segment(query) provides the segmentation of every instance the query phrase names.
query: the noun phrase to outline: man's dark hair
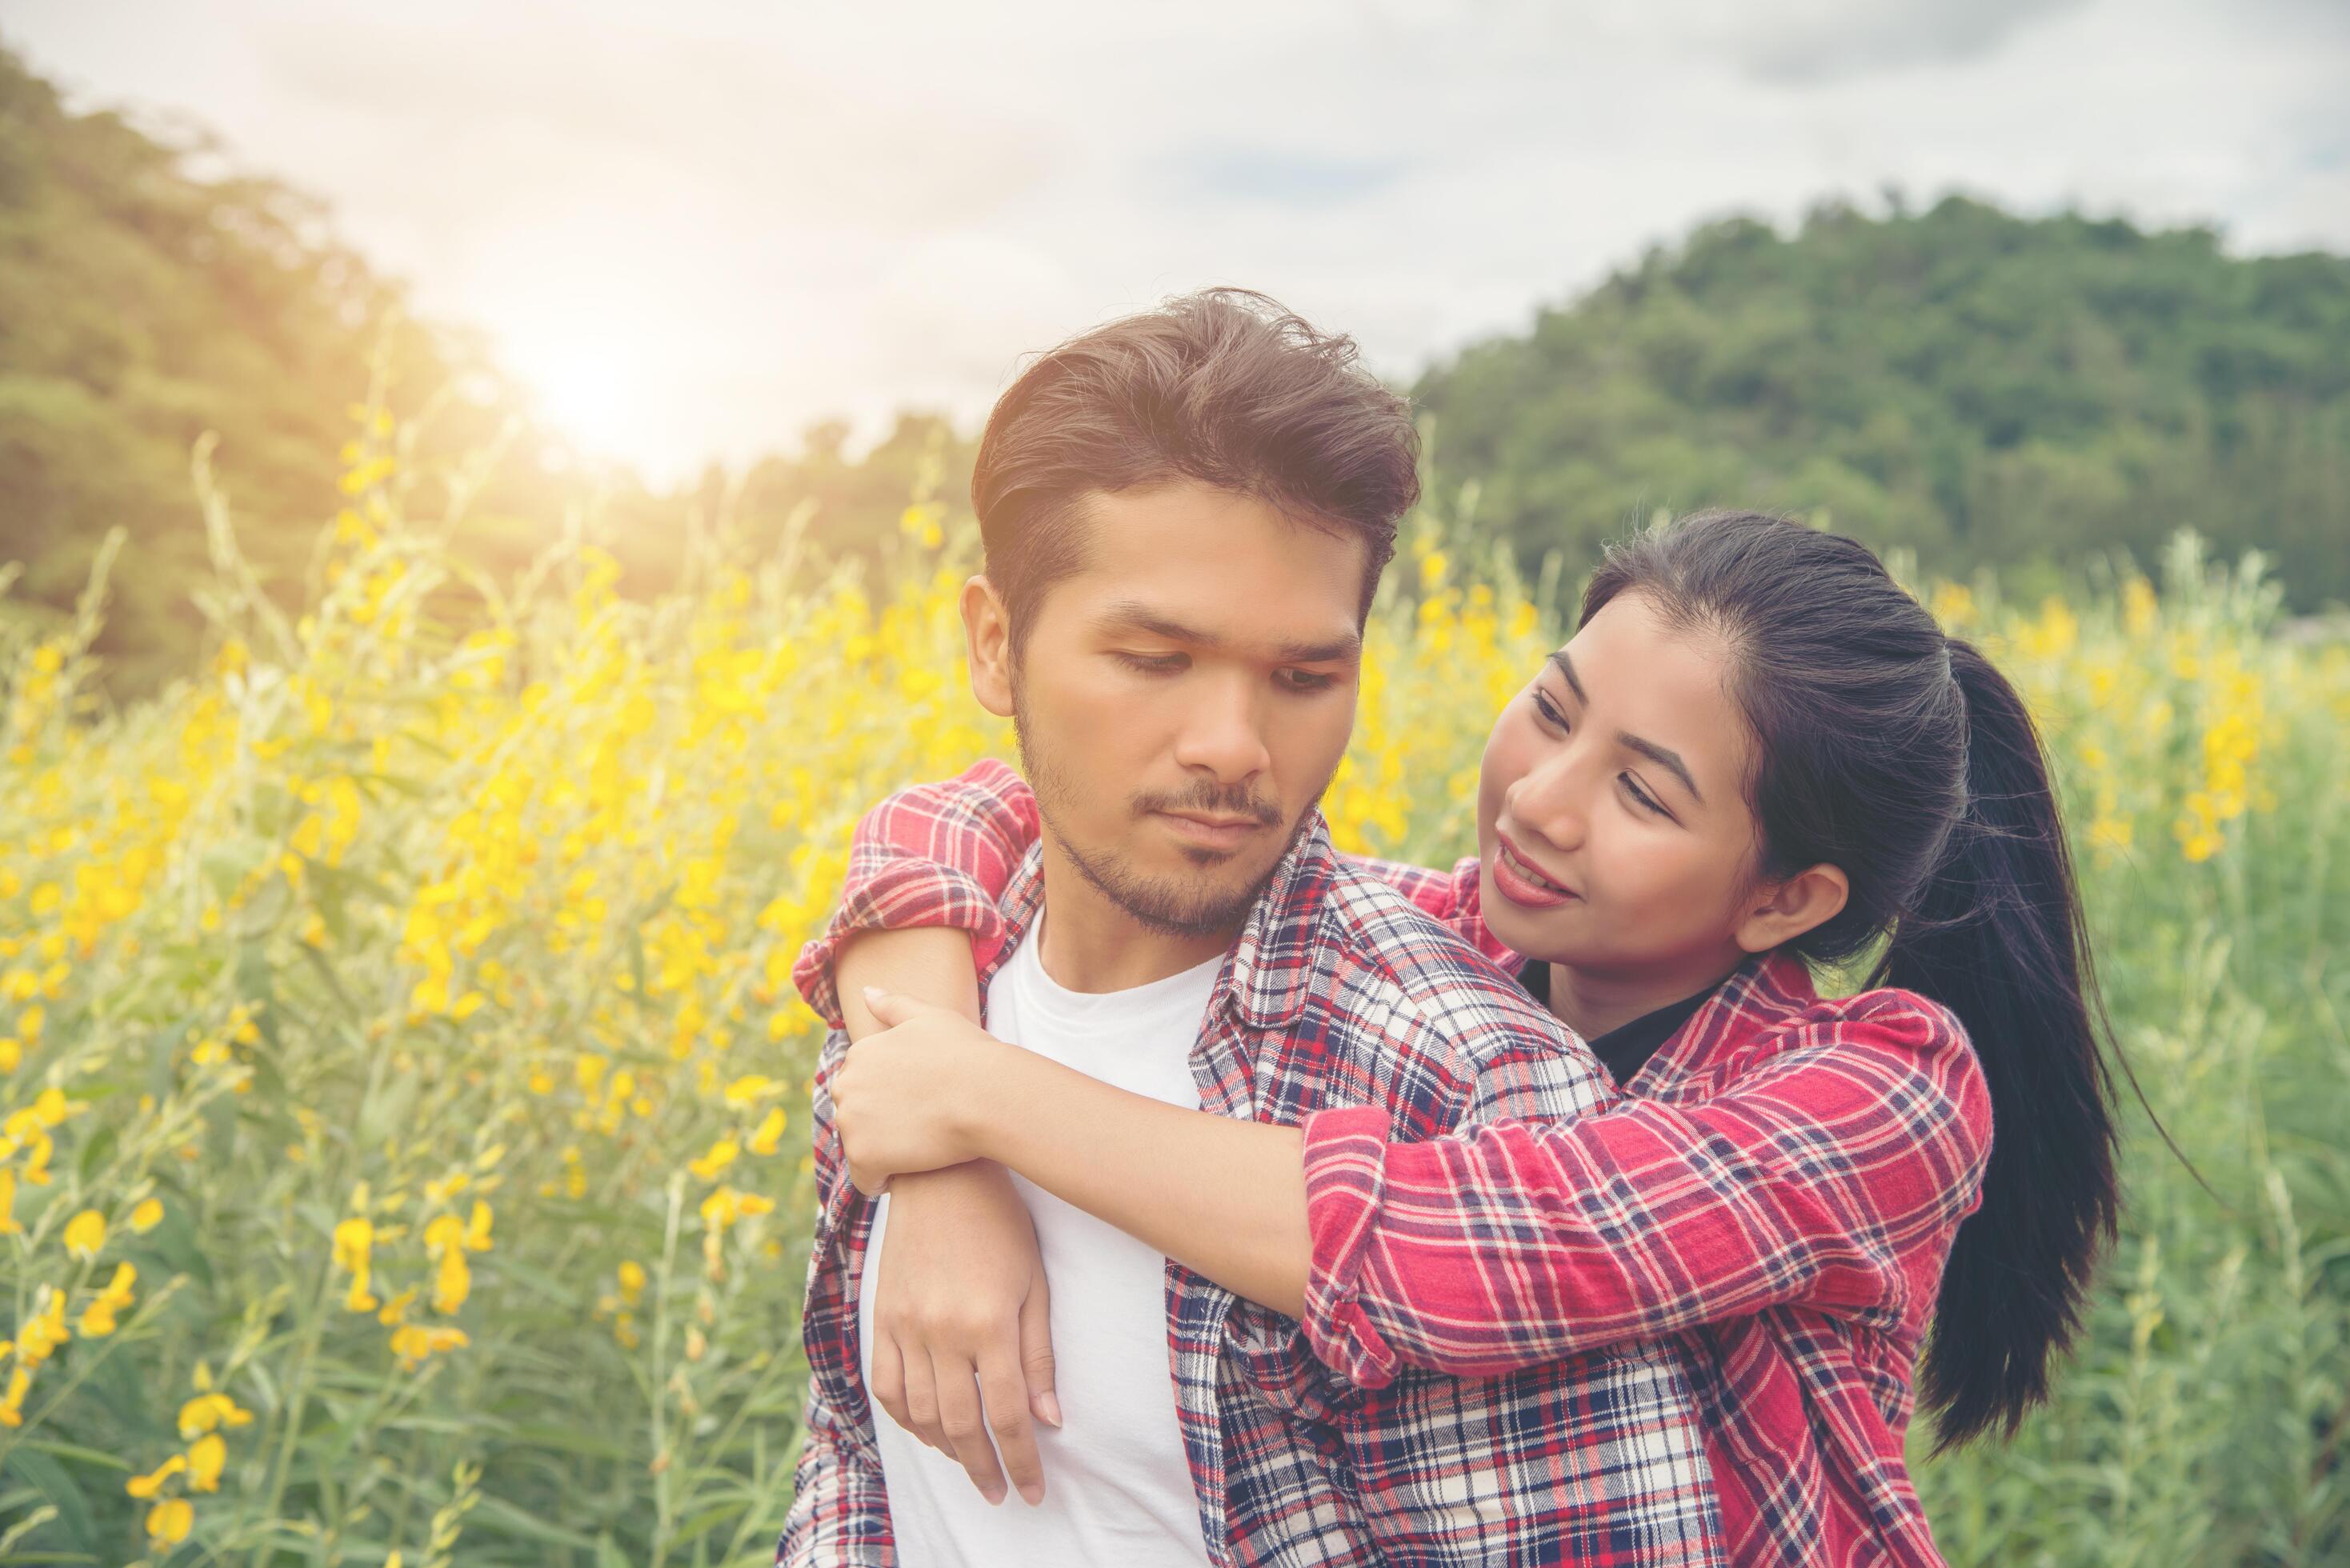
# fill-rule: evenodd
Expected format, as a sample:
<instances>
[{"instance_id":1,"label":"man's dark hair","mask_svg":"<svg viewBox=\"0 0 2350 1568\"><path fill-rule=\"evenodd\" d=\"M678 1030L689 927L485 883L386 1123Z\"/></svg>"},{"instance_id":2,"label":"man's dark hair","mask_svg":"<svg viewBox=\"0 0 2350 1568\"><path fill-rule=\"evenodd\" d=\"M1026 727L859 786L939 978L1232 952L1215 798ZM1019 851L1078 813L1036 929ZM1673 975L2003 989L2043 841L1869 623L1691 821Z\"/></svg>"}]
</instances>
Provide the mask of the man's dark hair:
<instances>
[{"instance_id":1,"label":"man's dark hair","mask_svg":"<svg viewBox=\"0 0 2350 1568\"><path fill-rule=\"evenodd\" d=\"M1393 554L1397 521L1418 500L1418 439L1407 402L1363 368L1351 337L1322 333L1263 294L1222 287L1178 296L1152 310L1101 325L1043 354L995 403L983 437L972 480L972 504L982 529L988 576L1004 603L1015 658L1046 588L1083 567L1087 540L1086 496L1188 481L1261 500L1301 524L1361 538L1367 559L1358 614L1366 616L1381 571Z\"/></svg>"}]
</instances>

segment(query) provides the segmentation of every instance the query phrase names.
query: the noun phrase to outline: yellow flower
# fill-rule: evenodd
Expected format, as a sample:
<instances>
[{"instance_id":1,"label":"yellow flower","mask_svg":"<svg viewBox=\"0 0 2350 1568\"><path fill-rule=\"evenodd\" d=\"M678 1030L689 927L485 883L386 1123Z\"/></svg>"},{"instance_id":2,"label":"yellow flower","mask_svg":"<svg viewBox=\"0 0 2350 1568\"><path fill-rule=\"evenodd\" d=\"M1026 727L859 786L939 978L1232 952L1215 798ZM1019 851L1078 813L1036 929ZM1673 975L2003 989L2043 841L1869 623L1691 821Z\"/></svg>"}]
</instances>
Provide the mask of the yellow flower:
<instances>
[{"instance_id":1,"label":"yellow flower","mask_svg":"<svg viewBox=\"0 0 2350 1568\"><path fill-rule=\"evenodd\" d=\"M715 1141L702 1157L689 1162L689 1168L697 1179L705 1181L712 1180L737 1159L740 1150L739 1143L733 1137Z\"/></svg>"},{"instance_id":2,"label":"yellow flower","mask_svg":"<svg viewBox=\"0 0 2350 1568\"><path fill-rule=\"evenodd\" d=\"M0 1426L20 1427L23 1420L20 1408L29 1389L31 1378L29 1371L20 1365L12 1368L5 1394L0 1394Z\"/></svg>"},{"instance_id":3,"label":"yellow flower","mask_svg":"<svg viewBox=\"0 0 2350 1568\"><path fill-rule=\"evenodd\" d=\"M44 1285L35 1314L20 1324L16 1353L21 1364L36 1367L72 1337L64 1322L66 1293Z\"/></svg>"},{"instance_id":4,"label":"yellow flower","mask_svg":"<svg viewBox=\"0 0 2350 1568\"><path fill-rule=\"evenodd\" d=\"M165 1480L187 1469L188 1460L185 1456L174 1454L149 1475L132 1477L126 1483L126 1490L133 1499L147 1500L157 1496Z\"/></svg>"},{"instance_id":5,"label":"yellow flower","mask_svg":"<svg viewBox=\"0 0 2350 1568\"><path fill-rule=\"evenodd\" d=\"M729 1084L724 1092L724 1101L730 1107L742 1108L762 1098L783 1091L785 1085L766 1076L754 1074L739 1077Z\"/></svg>"},{"instance_id":6,"label":"yellow flower","mask_svg":"<svg viewBox=\"0 0 2350 1568\"><path fill-rule=\"evenodd\" d=\"M135 1232L143 1233L152 1231L164 1216L164 1206L159 1199L151 1197L142 1200L134 1207L128 1221Z\"/></svg>"},{"instance_id":7,"label":"yellow flower","mask_svg":"<svg viewBox=\"0 0 2350 1568\"><path fill-rule=\"evenodd\" d=\"M622 1299L629 1305L636 1305L647 1282L647 1274L642 1266L632 1260L623 1260L618 1267L617 1275Z\"/></svg>"},{"instance_id":8,"label":"yellow flower","mask_svg":"<svg viewBox=\"0 0 2350 1568\"><path fill-rule=\"evenodd\" d=\"M83 1210L68 1220L63 1233L64 1243L70 1253L84 1261L91 1260L104 1245L108 1230L105 1216L96 1210Z\"/></svg>"},{"instance_id":9,"label":"yellow flower","mask_svg":"<svg viewBox=\"0 0 2350 1568\"><path fill-rule=\"evenodd\" d=\"M348 1311L359 1312L375 1310L378 1303L371 1293L371 1251L375 1229L368 1219L354 1216L338 1222L333 1233L333 1259L336 1266L350 1272L352 1278L345 1303Z\"/></svg>"},{"instance_id":10,"label":"yellow flower","mask_svg":"<svg viewBox=\"0 0 2350 1568\"><path fill-rule=\"evenodd\" d=\"M193 1490L209 1492L217 1491L226 1451L224 1440L216 1431L199 1438L187 1452L189 1484Z\"/></svg>"},{"instance_id":11,"label":"yellow flower","mask_svg":"<svg viewBox=\"0 0 2350 1568\"><path fill-rule=\"evenodd\" d=\"M390 1346L400 1357L403 1370L413 1370L431 1355L466 1345L470 1341L463 1331L453 1328L407 1324L395 1329Z\"/></svg>"},{"instance_id":12,"label":"yellow flower","mask_svg":"<svg viewBox=\"0 0 2350 1568\"><path fill-rule=\"evenodd\" d=\"M749 1140L749 1147L754 1153L763 1157L773 1155L776 1151L786 1127L785 1113L782 1106L770 1107L765 1117Z\"/></svg>"},{"instance_id":13,"label":"yellow flower","mask_svg":"<svg viewBox=\"0 0 2350 1568\"><path fill-rule=\"evenodd\" d=\"M187 1539L192 1525L192 1507L184 1498L174 1498L159 1502L147 1515L145 1525L151 1537L163 1544L175 1544Z\"/></svg>"},{"instance_id":14,"label":"yellow flower","mask_svg":"<svg viewBox=\"0 0 2350 1568\"><path fill-rule=\"evenodd\" d=\"M87 1337L104 1337L116 1331L118 1313L132 1303L136 1270L130 1262L120 1262L111 1280L93 1301L87 1305L78 1325L79 1333Z\"/></svg>"},{"instance_id":15,"label":"yellow flower","mask_svg":"<svg viewBox=\"0 0 2350 1568\"><path fill-rule=\"evenodd\" d=\"M461 1247L450 1246L441 1252L434 1281L432 1303L434 1310L444 1314L455 1314L463 1305L470 1293L470 1272Z\"/></svg>"},{"instance_id":16,"label":"yellow flower","mask_svg":"<svg viewBox=\"0 0 2350 1568\"><path fill-rule=\"evenodd\" d=\"M178 1424L182 1438L192 1438L224 1428L242 1427L253 1421L253 1414L239 1407L227 1393L215 1391L202 1394L185 1402L179 1414Z\"/></svg>"}]
</instances>

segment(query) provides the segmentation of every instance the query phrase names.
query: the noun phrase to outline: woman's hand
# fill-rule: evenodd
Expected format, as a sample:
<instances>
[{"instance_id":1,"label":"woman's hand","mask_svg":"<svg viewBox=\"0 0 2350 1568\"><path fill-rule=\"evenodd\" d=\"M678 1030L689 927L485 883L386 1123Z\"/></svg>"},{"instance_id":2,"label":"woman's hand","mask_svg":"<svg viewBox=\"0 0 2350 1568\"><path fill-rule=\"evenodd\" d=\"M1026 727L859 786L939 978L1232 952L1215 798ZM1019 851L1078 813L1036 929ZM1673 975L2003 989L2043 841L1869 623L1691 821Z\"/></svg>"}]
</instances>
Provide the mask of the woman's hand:
<instances>
[{"instance_id":1,"label":"woman's hand","mask_svg":"<svg viewBox=\"0 0 2350 1568\"><path fill-rule=\"evenodd\" d=\"M982 1106L1017 1051L954 1011L868 987L864 1000L885 1028L853 1044L834 1075L830 1093L850 1180L868 1197L884 1192L894 1176L956 1165L981 1156Z\"/></svg>"}]
</instances>

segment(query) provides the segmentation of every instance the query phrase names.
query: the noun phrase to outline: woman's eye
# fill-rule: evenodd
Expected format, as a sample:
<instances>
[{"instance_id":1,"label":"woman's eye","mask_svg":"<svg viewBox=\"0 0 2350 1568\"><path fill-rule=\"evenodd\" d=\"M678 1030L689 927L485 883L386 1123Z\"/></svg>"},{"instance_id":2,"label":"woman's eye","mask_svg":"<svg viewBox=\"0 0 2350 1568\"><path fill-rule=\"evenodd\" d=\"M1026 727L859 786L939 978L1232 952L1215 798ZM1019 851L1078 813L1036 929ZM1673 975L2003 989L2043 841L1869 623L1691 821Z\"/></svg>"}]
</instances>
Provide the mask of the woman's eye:
<instances>
[{"instance_id":1,"label":"woman's eye","mask_svg":"<svg viewBox=\"0 0 2350 1568\"><path fill-rule=\"evenodd\" d=\"M1635 777L1627 773L1619 775L1628 794L1640 808L1649 813L1661 815L1665 814L1661 805L1642 788Z\"/></svg>"},{"instance_id":2,"label":"woman's eye","mask_svg":"<svg viewBox=\"0 0 2350 1568\"><path fill-rule=\"evenodd\" d=\"M1545 693L1538 689L1533 692L1534 702L1544 720L1555 727L1564 731L1568 727L1566 719L1563 712L1555 707Z\"/></svg>"}]
</instances>

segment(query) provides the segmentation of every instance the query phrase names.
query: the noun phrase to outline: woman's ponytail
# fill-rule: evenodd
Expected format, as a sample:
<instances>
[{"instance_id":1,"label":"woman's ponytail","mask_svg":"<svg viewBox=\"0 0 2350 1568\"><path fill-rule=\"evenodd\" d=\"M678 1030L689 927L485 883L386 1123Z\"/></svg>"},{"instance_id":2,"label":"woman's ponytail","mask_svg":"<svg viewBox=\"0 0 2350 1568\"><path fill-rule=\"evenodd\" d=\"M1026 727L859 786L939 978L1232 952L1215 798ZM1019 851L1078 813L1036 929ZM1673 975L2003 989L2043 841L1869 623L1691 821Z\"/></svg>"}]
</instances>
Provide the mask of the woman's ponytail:
<instances>
[{"instance_id":1,"label":"woman's ponytail","mask_svg":"<svg viewBox=\"0 0 2350 1568\"><path fill-rule=\"evenodd\" d=\"M1898 921L1874 982L1908 989L1950 1008L1964 1027L1983 1071L1991 1103L1994 1138L1978 1210L1960 1229L1939 1287L1934 1332L1921 1367L1921 1401L1937 1413L1938 1448L1961 1443L1995 1426L2009 1433L2047 1390L2052 1360L2076 1334L2096 1258L2115 1234L2118 1207L2113 1085L2099 1043L2102 1021L2071 860L2038 735L2024 703L2003 676L1971 645L1950 641L1950 672L1965 700L1967 806L1935 871Z\"/></svg>"}]
</instances>

